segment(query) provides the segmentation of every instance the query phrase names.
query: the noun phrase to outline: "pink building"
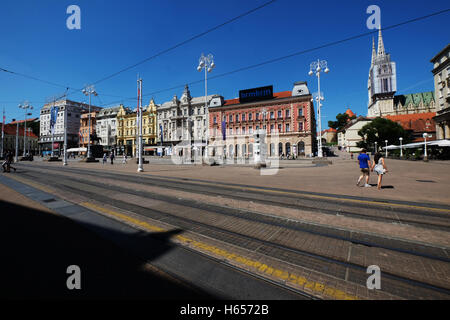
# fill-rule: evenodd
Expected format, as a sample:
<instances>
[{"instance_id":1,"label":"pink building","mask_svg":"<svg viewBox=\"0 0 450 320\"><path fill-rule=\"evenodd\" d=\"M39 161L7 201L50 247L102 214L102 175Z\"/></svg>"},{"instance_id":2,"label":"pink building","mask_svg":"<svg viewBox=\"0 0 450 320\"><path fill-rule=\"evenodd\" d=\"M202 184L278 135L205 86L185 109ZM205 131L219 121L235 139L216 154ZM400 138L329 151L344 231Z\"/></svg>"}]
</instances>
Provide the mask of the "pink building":
<instances>
[{"instance_id":1,"label":"pink building","mask_svg":"<svg viewBox=\"0 0 450 320\"><path fill-rule=\"evenodd\" d=\"M317 151L314 106L306 82L296 82L292 91L285 91L273 93L272 86L245 90L240 90L240 98L227 100L223 100L221 96L212 99L209 108L209 145L214 149L210 153L221 155L226 155L226 157L243 158L251 157L253 152L253 135L256 130L265 130L267 139L267 152L269 157L282 155L309 156Z\"/></svg>"}]
</instances>

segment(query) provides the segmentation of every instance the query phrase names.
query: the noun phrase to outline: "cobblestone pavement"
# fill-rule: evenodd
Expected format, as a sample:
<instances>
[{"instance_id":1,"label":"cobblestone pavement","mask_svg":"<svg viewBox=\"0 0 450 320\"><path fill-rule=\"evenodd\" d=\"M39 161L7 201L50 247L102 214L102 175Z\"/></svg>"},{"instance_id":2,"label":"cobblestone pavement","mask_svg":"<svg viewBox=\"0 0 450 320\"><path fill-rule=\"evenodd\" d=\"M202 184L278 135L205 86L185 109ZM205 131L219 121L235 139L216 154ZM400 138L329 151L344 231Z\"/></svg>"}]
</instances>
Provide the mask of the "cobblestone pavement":
<instances>
[{"instance_id":1,"label":"cobblestone pavement","mask_svg":"<svg viewBox=\"0 0 450 320\"><path fill-rule=\"evenodd\" d=\"M353 187L364 194L347 194L340 189L329 194L315 190L300 191L292 185L293 175L305 170L312 176L313 171L341 167L342 171L353 170L354 161L340 159L329 166L280 169L280 173L274 176L260 176L258 170L247 167L174 166L169 164L146 165L144 174L136 174L134 164L103 165L96 163L82 163L72 162L66 167L53 163L38 162L20 165L15 180L46 189L53 194L144 230L154 228L169 230L175 227L184 231L175 242L223 260L228 263L318 297L328 299L447 299L450 287L449 248L450 207L445 205L446 201L436 202L405 201L405 192L394 187L396 198L386 199L370 196L384 194L387 189L379 191ZM382 290L367 290L365 283L368 276L364 270L370 265L379 265L384 275ZM437 197L444 201L444 192L441 188ZM263 181L275 181L267 186ZM279 183L286 178L287 184Z\"/></svg>"}]
</instances>

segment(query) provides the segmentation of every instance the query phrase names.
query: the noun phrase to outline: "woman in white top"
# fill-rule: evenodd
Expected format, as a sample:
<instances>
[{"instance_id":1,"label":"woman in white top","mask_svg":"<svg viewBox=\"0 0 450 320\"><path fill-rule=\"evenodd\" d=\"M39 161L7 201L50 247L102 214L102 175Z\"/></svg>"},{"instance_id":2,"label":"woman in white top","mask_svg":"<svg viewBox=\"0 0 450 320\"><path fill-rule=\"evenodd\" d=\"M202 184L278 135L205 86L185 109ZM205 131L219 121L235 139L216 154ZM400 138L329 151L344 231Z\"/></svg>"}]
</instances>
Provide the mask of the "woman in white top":
<instances>
[{"instance_id":1,"label":"woman in white top","mask_svg":"<svg viewBox=\"0 0 450 320\"><path fill-rule=\"evenodd\" d=\"M380 191L381 188L382 178L384 174L388 172L387 168L385 164L384 158L382 157L381 153L377 152L374 157L374 159L373 164L371 169L376 172L378 176L378 180L377 187Z\"/></svg>"}]
</instances>

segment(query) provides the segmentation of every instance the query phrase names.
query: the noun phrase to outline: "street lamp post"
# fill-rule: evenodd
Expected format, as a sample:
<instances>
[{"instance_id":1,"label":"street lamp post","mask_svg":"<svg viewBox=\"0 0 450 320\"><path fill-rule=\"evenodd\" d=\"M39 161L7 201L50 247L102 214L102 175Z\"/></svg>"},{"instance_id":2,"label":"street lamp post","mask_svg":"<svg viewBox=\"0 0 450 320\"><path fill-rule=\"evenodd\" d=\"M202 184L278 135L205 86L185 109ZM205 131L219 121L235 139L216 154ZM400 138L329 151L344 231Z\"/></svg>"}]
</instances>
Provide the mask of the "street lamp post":
<instances>
[{"instance_id":1,"label":"street lamp post","mask_svg":"<svg viewBox=\"0 0 450 320\"><path fill-rule=\"evenodd\" d=\"M88 140L87 159L92 158L91 152L90 150L91 130L91 94L93 94L96 96L98 95L93 85L89 85L91 86L86 86L82 91L84 95L89 96L89 108L88 113L89 111L88 122Z\"/></svg>"},{"instance_id":2,"label":"street lamp post","mask_svg":"<svg viewBox=\"0 0 450 320\"><path fill-rule=\"evenodd\" d=\"M322 147L321 132L321 115L320 110L322 105L321 102L325 99L321 96L320 87L320 74L323 68L325 73L329 73L329 69L327 66L327 61L318 59L318 60L311 63L310 66L310 70L308 74L311 76L315 73L318 79L318 94L317 98L318 104L318 127L319 132L318 147L318 158L323 157Z\"/></svg>"},{"instance_id":3,"label":"street lamp post","mask_svg":"<svg viewBox=\"0 0 450 320\"><path fill-rule=\"evenodd\" d=\"M24 146L23 155L25 158L26 154L26 127L27 115L31 115L31 113L28 113L28 109L32 110L33 108L34 107L28 104L30 103L26 102L23 104L19 104L18 107L25 110L25 114L24 131Z\"/></svg>"},{"instance_id":4,"label":"street lamp post","mask_svg":"<svg viewBox=\"0 0 450 320\"><path fill-rule=\"evenodd\" d=\"M385 152L385 156L387 159L388 155L388 149L387 148L388 144L388 140L385 140L386 147Z\"/></svg>"},{"instance_id":5,"label":"street lamp post","mask_svg":"<svg viewBox=\"0 0 450 320\"><path fill-rule=\"evenodd\" d=\"M400 144L400 157L402 158L403 157L403 153L402 146L403 137L401 137L399 138Z\"/></svg>"},{"instance_id":6,"label":"street lamp post","mask_svg":"<svg viewBox=\"0 0 450 320\"><path fill-rule=\"evenodd\" d=\"M16 136L15 153L15 162L18 162L18 155L19 151L18 147L19 141L18 134L19 136L19 124L17 121L16 128ZM17 120L13 119L12 119L13 122Z\"/></svg>"},{"instance_id":7,"label":"street lamp post","mask_svg":"<svg viewBox=\"0 0 450 320\"><path fill-rule=\"evenodd\" d=\"M209 54L206 56L202 53L200 58L199 59L199 64L197 68L197 69L200 73L202 69L204 69L205 75L205 105L206 121L205 142L206 140L205 153L205 158L208 158L208 154L209 134L209 112L207 102L207 73L212 71L215 66L213 54Z\"/></svg>"},{"instance_id":8,"label":"street lamp post","mask_svg":"<svg viewBox=\"0 0 450 320\"><path fill-rule=\"evenodd\" d=\"M431 135L426 134L428 133L423 133L424 143L424 161L428 161L427 152L427 138L431 137Z\"/></svg>"},{"instance_id":9,"label":"street lamp post","mask_svg":"<svg viewBox=\"0 0 450 320\"><path fill-rule=\"evenodd\" d=\"M137 171L139 172L143 172L143 160L142 156L143 150L142 145L143 143L142 138L142 115L143 117L142 110L142 79L137 79L138 85L138 108L137 113L139 125L139 132L138 145L139 151L138 149L137 155L139 158L138 163L138 167Z\"/></svg>"},{"instance_id":10,"label":"street lamp post","mask_svg":"<svg viewBox=\"0 0 450 320\"><path fill-rule=\"evenodd\" d=\"M375 142L375 149L374 151L376 154L377 150L377 142Z\"/></svg>"},{"instance_id":11,"label":"street lamp post","mask_svg":"<svg viewBox=\"0 0 450 320\"><path fill-rule=\"evenodd\" d=\"M67 118L68 108L67 104L66 104L64 112L64 143L63 147L64 149L63 162L63 166L67 166L68 165L67 160Z\"/></svg>"}]
</instances>

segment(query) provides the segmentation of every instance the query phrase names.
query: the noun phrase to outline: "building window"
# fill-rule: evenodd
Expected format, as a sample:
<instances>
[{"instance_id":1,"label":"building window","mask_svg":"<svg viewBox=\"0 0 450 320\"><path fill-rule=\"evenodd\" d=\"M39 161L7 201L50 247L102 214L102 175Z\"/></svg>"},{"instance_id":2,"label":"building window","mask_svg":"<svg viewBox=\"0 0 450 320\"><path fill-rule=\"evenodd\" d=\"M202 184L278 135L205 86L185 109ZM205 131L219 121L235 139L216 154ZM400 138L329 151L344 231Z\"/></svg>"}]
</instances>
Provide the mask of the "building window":
<instances>
[{"instance_id":1,"label":"building window","mask_svg":"<svg viewBox=\"0 0 450 320\"><path fill-rule=\"evenodd\" d=\"M297 130L301 131L305 130L303 128L303 122L299 122L298 127L300 128Z\"/></svg>"},{"instance_id":2,"label":"building window","mask_svg":"<svg viewBox=\"0 0 450 320\"><path fill-rule=\"evenodd\" d=\"M254 114L250 113L249 114L249 121L253 120L252 119L252 115Z\"/></svg>"},{"instance_id":3,"label":"building window","mask_svg":"<svg viewBox=\"0 0 450 320\"><path fill-rule=\"evenodd\" d=\"M270 119L274 119L274 113L272 110L270 113Z\"/></svg>"},{"instance_id":4,"label":"building window","mask_svg":"<svg viewBox=\"0 0 450 320\"><path fill-rule=\"evenodd\" d=\"M303 108L299 108L298 110L298 114L299 116L303 116Z\"/></svg>"},{"instance_id":5,"label":"building window","mask_svg":"<svg viewBox=\"0 0 450 320\"><path fill-rule=\"evenodd\" d=\"M259 120L259 114L257 111L255 118L257 120Z\"/></svg>"},{"instance_id":6,"label":"building window","mask_svg":"<svg viewBox=\"0 0 450 320\"><path fill-rule=\"evenodd\" d=\"M257 124L256 129L257 130L259 130L259 126Z\"/></svg>"},{"instance_id":7,"label":"building window","mask_svg":"<svg viewBox=\"0 0 450 320\"><path fill-rule=\"evenodd\" d=\"M282 125L280 124L278 124L278 132L281 133L282 131Z\"/></svg>"},{"instance_id":8,"label":"building window","mask_svg":"<svg viewBox=\"0 0 450 320\"><path fill-rule=\"evenodd\" d=\"M229 115L229 122L232 123L233 122L233 118L232 115Z\"/></svg>"},{"instance_id":9,"label":"building window","mask_svg":"<svg viewBox=\"0 0 450 320\"><path fill-rule=\"evenodd\" d=\"M213 118L213 123L216 124L217 124L217 119L215 115Z\"/></svg>"},{"instance_id":10,"label":"building window","mask_svg":"<svg viewBox=\"0 0 450 320\"><path fill-rule=\"evenodd\" d=\"M251 125L249 128L249 134L252 134L253 132L253 128Z\"/></svg>"},{"instance_id":11,"label":"building window","mask_svg":"<svg viewBox=\"0 0 450 320\"><path fill-rule=\"evenodd\" d=\"M272 133L274 130L274 126L272 123L270 126L270 132ZM265 129L265 128L264 127L264 129Z\"/></svg>"},{"instance_id":12,"label":"building window","mask_svg":"<svg viewBox=\"0 0 450 320\"><path fill-rule=\"evenodd\" d=\"M239 114L236 114L235 117L236 122L239 122Z\"/></svg>"},{"instance_id":13,"label":"building window","mask_svg":"<svg viewBox=\"0 0 450 320\"><path fill-rule=\"evenodd\" d=\"M278 117L277 115L278 118L282 118L282 111L280 110L278 110Z\"/></svg>"},{"instance_id":14,"label":"building window","mask_svg":"<svg viewBox=\"0 0 450 320\"><path fill-rule=\"evenodd\" d=\"M290 111L288 108L285 112L286 119L287 118L291 117L290 116Z\"/></svg>"},{"instance_id":15,"label":"building window","mask_svg":"<svg viewBox=\"0 0 450 320\"><path fill-rule=\"evenodd\" d=\"M242 114L242 121L244 122L246 118L246 114L244 114L246 113Z\"/></svg>"},{"instance_id":16,"label":"building window","mask_svg":"<svg viewBox=\"0 0 450 320\"><path fill-rule=\"evenodd\" d=\"M290 125L289 124L285 124L285 132L289 132L290 130Z\"/></svg>"},{"instance_id":17,"label":"building window","mask_svg":"<svg viewBox=\"0 0 450 320\"><path fill-rule=\"evenodd\" d=\"M242 127L242 134L245 134L246 130L245 127Z\"/></svg>"}]
</instances>

